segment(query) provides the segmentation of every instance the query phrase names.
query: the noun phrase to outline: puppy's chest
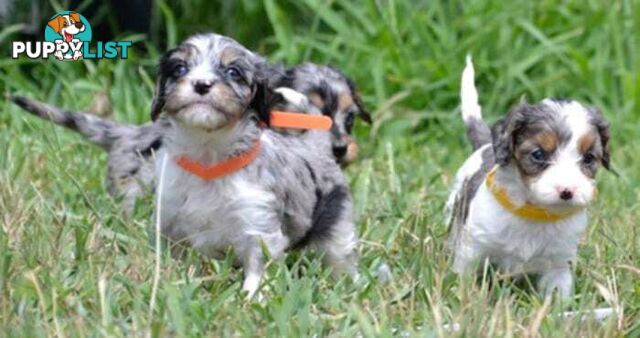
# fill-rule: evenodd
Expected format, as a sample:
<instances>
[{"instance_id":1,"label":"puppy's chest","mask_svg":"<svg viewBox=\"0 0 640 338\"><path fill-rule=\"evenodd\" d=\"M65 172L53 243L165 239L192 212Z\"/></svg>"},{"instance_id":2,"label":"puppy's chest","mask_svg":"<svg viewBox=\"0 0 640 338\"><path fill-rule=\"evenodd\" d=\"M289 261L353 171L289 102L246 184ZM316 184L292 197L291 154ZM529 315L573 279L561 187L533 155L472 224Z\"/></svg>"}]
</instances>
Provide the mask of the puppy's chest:
<instances>
[{"instance_id":1,"label":"puppy's chest","mask_svg":"<svg viewBox=\"0 0 640 338\"><path fill-rule=\"evenodd\" d=\"M187 239L193 246L207 252L213 251L223 251L249 233L267 231L266 227L273 223L273 207L276 202L274 195L248 180L240 174L234 174L218 179L206 181L184 171L173 163L169 163L166 169L164 191L162 205L162 213L165 217L162 222L162 230L164 234L175 240Z\"/></svg>"},{"instance_id":2,"label":"puppy's chest","mask_svg":"<svg viewBox=\"0 0 640 338\"><path fill-rule=\"evenodd\" d=\"M541 259L556 259L561 260L573 258L581 235L586 227L587 222L586 213L581 212L562 221L550 223L535 223L514 215L500 206L483 184L472 202L467 226L476 244L482 246L491 256L508 259L519 263L534 262Z\"/></svg>"}]
</instances>

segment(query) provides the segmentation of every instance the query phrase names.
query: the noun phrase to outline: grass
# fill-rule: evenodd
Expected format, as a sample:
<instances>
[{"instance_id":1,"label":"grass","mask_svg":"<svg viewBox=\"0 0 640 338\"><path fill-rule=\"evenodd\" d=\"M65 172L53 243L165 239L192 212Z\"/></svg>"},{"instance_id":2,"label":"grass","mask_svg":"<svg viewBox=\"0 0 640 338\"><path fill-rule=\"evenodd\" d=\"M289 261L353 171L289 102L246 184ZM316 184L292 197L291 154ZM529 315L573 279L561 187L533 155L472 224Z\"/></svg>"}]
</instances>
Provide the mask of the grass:
<instances>
[{"instance_id":1,"label":"grass","mask_svg":"<svg viewBox=\"0 0 640 338\"><path fill-rule=\"evenodd\" d=\"M360 125L356 132L363 149L359 162L348 168L361 240L360 244L362 283L333 282L316 257L294 253L283 262L272 262L268 268L266 302L246 302L239 292L241 272L231 267L230 261L207 260L193 253L181 262L161 252L160 279L154 310L150 311L155 254L148 232L153 207L150 199L141 205L132 221L121 218L117 202L108 197L104 186L105 154L76 135L28 116L3 100L0 109L0 331L2 336L260 336L449 336L444 324L459 323L461 336L640 336L640 235L638 230L640 187L640 143L640 75L640 1L487 1L459 2L275 0L210 3L202 0L186 4L157 3L151 39L123 34L117 38L148 47L123 61L62 62L0 59L0 89L5 93L20 93L71 108L86 108L97 93L105 90L113 102L117 120L138 123L147 121L153 86L153 66L163 48L195 31L216 30L232 36L275 61L292 64L306 60L336 65L355 79L376 119L371 128ZM458 82L466 53L474 55L481 101L487 118L493 121L521 99L536 101L547 96L569 96L599 106L612 124L613 163L621 176L599 173L599 198L590 210L591 222L581 247L575 270L576 292L570 304L544 304L527 286L508 282L478 283L458 279L450 270L450 260L444 248L446 229L441 212L453 174L469 152L458 111ZM562 310L583 310L620 305L624 308L624 317L600 321L559 318ZM389 263L395 279L381 286L373 275L382 261ZM18 37L8 25L0 33L3 46Z\"/></svg>"}]
</instances>

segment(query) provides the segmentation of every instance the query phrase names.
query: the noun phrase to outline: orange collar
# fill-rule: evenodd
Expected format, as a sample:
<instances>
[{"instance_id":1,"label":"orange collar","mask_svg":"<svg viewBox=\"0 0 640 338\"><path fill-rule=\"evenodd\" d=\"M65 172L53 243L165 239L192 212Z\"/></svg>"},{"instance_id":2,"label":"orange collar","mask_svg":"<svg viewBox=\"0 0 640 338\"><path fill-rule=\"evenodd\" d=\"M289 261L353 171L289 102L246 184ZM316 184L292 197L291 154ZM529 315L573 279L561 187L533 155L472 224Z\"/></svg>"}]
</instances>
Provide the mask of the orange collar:
<instances>
[{"instance_id":1,"label":"orange collar","mask_svg":"<svg viewBox=\"0 0 640 338\"><path fill-rule=\"evenodd\" d=\"M333 122L331 118L323 115L316 115L278 111L271 111L270 116L270 126L272 127L298 129L306 129L329 130L331 127Z\"/></svg>"},{"instance_id":2,"label":"orange collar","mask_svg":"<svg viewBox=\"0 0 640 338\"><path fill-rule=\"evenodd\" d=\"M245 152L218 163L208 166L192 160L185 156L181 156L175 159L175 161L182 169L207 181L219 178L226 175L231 174L247 166L257 158L260 150L260 140L258 139L254 144L254 146Z\"/></svg>"},{"instance_id":3,"label":"orange collar","mask_svg":"<svg viewBox=\"0 0 640 338\"><path fill-rule=\"evenodd\" d=\"M522 218L539 222L556 222L569 217L581 210L579 209L570 211L563 213L554 213L533 204L527 202L522 206L518 207L514 204L505 190L497 185L494 178L497 166L486 175L485 181L488 189L501 206L513 214Z\"/></svg>"}]
</instances>

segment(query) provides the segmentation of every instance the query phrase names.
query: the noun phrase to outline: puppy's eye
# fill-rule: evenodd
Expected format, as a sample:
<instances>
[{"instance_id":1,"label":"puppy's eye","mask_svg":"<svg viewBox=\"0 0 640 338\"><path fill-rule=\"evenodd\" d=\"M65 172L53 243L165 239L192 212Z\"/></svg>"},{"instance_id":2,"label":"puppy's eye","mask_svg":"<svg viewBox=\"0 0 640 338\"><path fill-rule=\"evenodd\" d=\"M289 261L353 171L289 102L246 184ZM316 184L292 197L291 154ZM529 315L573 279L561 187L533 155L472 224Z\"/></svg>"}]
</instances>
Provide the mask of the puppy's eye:
<instances>
[{"instance_id":1,"label":"puppy's eye","mask_svg":"<svg viewBox=\"0 0 640 338\"><path fill-rule=\"evenodd\" d=\"M226 75L231 79L235 81L242 79L242 75L239 69L235 67L230 67L225 70Z\"/></svg>"},{"instance_id":2,"label":"puppy's eye","mask_svg":"<svg viewBox=\"0 0 640 338\"><path fill-rule=\"evenodd\" d=\"M63 24L64 27L66 27L70 25L65 21Z\"/></svg>"},{"instance_id":3,"label":"puppy's eye","mask_svg":"<svg viewBox=\"0 0 640 338\"><path fill-rule=\"evenodd\" d=\"M535 161L538 162L543 162L547 160L547 155L545 151L539 148L530 153L531 158Z\"/></svg>"},{"instance_id":4,"label":"puppy's eye","mask_svg":"<svg viewBox=\"0 0 640 338\"><path fill-rule=\"evenodd\" d=\"M187 66L183 64L176 65L173 71L173 76L176 77L181 77L187 74L188 72L188 68Z\"/></svg>"},{"instance_id":5,"label":"puppy's eye","mask_svg":"<svg viewBox=\"0 0 640 338\"><path fill-rule=\"evenodd\" d=\"M591 153L586 153L583 158L583 163L587 165L591 165L592 164L596 161L596 156Z\"/></svg>"},{"instance_id":6,"label":"puppy's eye","mask_svg":"<svg viewBox=\"0 0 640 338\"><path fill-rule=\"evenodd\" d=\"M350 111L351 112L348 112L346 117L345 120L345 124L347 127L351 127L353 126L355 114L354 113Z\"/></svg>"}]
</instances>

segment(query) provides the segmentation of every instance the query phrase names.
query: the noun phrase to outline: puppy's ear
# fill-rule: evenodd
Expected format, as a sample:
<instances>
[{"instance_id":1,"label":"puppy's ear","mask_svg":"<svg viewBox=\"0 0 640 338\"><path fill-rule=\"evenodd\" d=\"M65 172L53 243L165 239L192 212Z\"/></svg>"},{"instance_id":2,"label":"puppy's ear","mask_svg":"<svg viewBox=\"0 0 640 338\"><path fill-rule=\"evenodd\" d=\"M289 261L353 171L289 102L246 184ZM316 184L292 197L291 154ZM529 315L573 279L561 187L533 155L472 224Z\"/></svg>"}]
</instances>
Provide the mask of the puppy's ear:
<instances>
[{"instance_id":1,"label":"puppy's ear","mask_svg":"<svg viewBox=\"0 0 640 338\"><path fill-rule=\"evenodd\" d=\"M273 85L285 76L285 69L280 65L271 65L266 60L261 57L257 57L253 63L256 67L252 86L254 94L250 103L248 109L253 111L257 117L259 122L263 123L270 127L270 114L271 110L275 105L284 101L281 95L273 90Z\"/></svg>"},{"instance_id":2,"label":"puppy's ear","mask_svg":"<svg viewBox=\"0 0 640 338\"><path fill-rule=\"evenodd\" d=\"M56 33L59 33L62 27L64 20L65 19L61 16L56 16L48 22L48 26L52 28Z\"/></svg>"},{"instance_id":3,"label":"puppy's ear","mask_svg":"<svg viewBox=\"0 0 640 338\"><path fill-rule=\"evenodd\" d=\"M524 124L524 116L522 112L525 110L527 105L520 105L515 108L505 117L496 122L491 131L492 135L492 142L496 163L500 165L508 165L514 155L515 137Z\"/></svg>"},{"instance_id":4,"label":"puppy's ear","mask_svg":"<svg viewBox=\"0 0 640 338\"><path fill-rule=\"evenodd\" d=\"M268 126L270 123L268 103L268 87L265 82L255 83L253 88L254 94L253 98L250 103L248 109L254 111L258 121L264 123Z\"/></svg>"},{"instance_id":5,"label":"puppy's ear","mask_svg":"<svg viewBox=\"0 0 640 338\"><path fill-rule=\"evenodd\" d=\"M611 168L610 149L610 129L609 124L604 118L600 110L594 107L589 107L588 109L593 117L592 118L592 122L595 126L599 134L603 150L602 165L608 170L612 172L618 174Z\"/></svg>"},{"instance_id":6,"label":"puppy's ear","mask_svg":"<svg viewBox=\"0 0 640 338\"><path fill-rule=\"evenodd\" d=\"M366 109L362 100L356 88L355 83L350 79L346 79L354 102L358 108L359 111L358 114L359 117L368 124L372 124L372 118L370 114Z\"/></svg>"},{"instance_id":7,"label":"puppy's ear","mask_svg":"<svg viewBox=\"0 0 640 338\"><path fill-rule=\"evenodd\" d=\"M281 73L282 75L279 79L278 77L277 86L280 87L284 87L293 88L295 84L296 74L296 69L294 68L289 68L291 69L286 69Z\"/></svg>"},{"instance_id":8,"label":"puppy's ear","mask_svg":"<svg viewBox=\"0 0 640 338\"><path fill-rule=\"evenodd\" d=\"M267 82L271 88L283 87L292 87L293 81L293 75L291 71L280 64L269 64L265 61L261 61L262 65L258 68L258 75L260 79Z\"/></svg>"},{"instance_id":9,"label":"puppy's ear","mask_svg":"<svg viewBox=\"0 0 640 338\"><path fill-rule=\"evenodd\" d=\"M79 14L75 12L71 12L73 13L69 13L69 17L75 21L76 22L81 22L81 20Z\"/></svg>"},{"instance_id":10,"label":"puppy's ear","mask_svg":"<svg viewBox=\"0 0 640 338\"><path fill-rule=\"evenodd\" d=\"M165 103L164 84L166 81L160 78L161 75L158 75L159 77L156 84L154 92L154 96L152 100L151 113L151 120L154 121L158 118L164 107Z\"/></svg>"},{"instance_id":11,"label":"puppy's ear","mask_svg":"<svg viewBox=\"0 0 640 338\"><path fill-rule=\"evenodd\" d=\"M492 135L492 142L496 163L500 165L507 165L511 159L512 153L512 137L508 134L507 130L507 118L505 117L496 122L491 131Z\"/></svg>"},{"instance_id":12,"label":"puppy's ear","mask_svg":"<svg viewBox=\"0 0 640 338\"><path fill-rule=\"evenodd\" d=\"M159 116L164 108L166 100L166 85L168 77L169 65L169 61L176 49L172 49L165 53L160 60L157 67L157 77L156 84L152 101L151 112L151 118L154 122Z\"/></svg>"},{"instance_id":13,"label":"puppy's ear","mask_svg":"<svg viewBox=\"0 0 640 338\"><path fill-rule=\"evenodd\" d=\"M371 126L372 122L372 118L370 114L365 108L363 103L360 97L356 92L354 95L354 101L359 110L358 116L364 121Z\"/></svg>"}]
</instances>

